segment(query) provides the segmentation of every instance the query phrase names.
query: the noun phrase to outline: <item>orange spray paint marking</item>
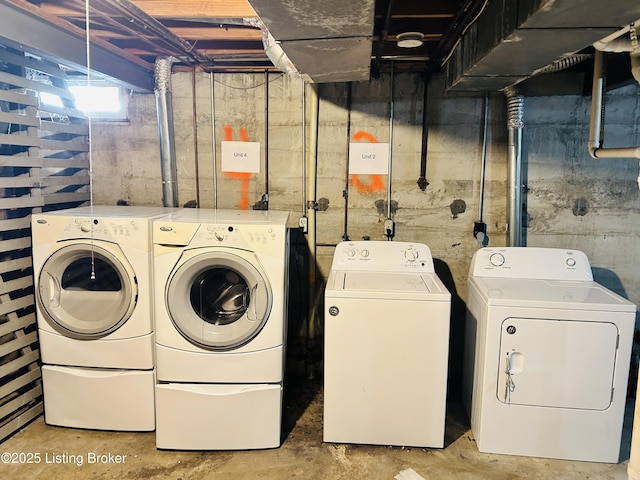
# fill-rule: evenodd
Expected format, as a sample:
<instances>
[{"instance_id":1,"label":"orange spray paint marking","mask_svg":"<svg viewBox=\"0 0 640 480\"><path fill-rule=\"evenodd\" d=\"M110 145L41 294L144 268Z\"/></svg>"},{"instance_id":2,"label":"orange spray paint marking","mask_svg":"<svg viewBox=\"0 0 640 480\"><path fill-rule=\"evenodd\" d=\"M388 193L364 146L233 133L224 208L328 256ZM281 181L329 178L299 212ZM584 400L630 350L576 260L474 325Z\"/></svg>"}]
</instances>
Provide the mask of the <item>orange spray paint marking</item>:
<instances>
[{"instance_id":1,"label":"orange spray paint marking","mask_svg":"<svg viewBox=\"0 0 640 480\"><path fill-rule=\"evenodd\" d=\"M371 193L384 190L384 185L382 175L378 174L373 174L369 175L370 179L370 183L364 183L360 181L358 174L351 174L351 180L352 186L358 191L362 193ZM365 131L358 131L353 135L353 139L357 141L367 141L371 143L378 143L376 137Z\"/></svg>"},{"instance_id":2,"label":"orange spray paint marking","mask_svg":"<svg viewBox=\"0 0 640 480\"><path fill-rule=\"evenodd\" d=\"M235 179L242 180L241 195L239 206L240 210L247 210L249 207L249 183L251 176L251 172L224 172L227 177ZM225 138L226 141L233 141L233 131L231 127L227 125L224 126ZM239 134L241 142L247 142L248 140L247 134L245 128L240 128Z\"/></svg>"}]
</instances>

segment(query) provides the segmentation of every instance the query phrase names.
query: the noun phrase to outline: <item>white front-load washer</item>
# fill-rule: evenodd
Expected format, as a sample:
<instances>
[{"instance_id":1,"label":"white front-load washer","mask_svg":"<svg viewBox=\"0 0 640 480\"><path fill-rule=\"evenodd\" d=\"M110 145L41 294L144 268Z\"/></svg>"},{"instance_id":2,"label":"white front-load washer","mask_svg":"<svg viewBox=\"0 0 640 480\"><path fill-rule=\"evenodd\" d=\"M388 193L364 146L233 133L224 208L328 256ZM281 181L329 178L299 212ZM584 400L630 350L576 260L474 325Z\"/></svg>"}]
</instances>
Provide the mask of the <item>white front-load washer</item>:
<instances>
[{"instance_id":1,"label":"white front-load washer","mask_svg":"<svg viewBox=\"0 0 640 480\"><path fill-rule=\"evenodd\" d=\"M139 431L154 431L154 387L155 383L152 284L151 220L170 213L171 209L160 207L92 206L32 215L32 239L36 313L42 368L45 422L52 425L93 429Z\"/></svg>"},{"instance_id":2,"label":"white front-load washer","mask_svg":"<svg viewBox=\"0 0 640 480\"><path fill-rule=\"evenodd\" d=\"M288 212L185 209L153 224L156 318L156 350L158 383L156 389L156 446L161 449L196 450L235 450L279 447L281 433L287 305L288 258Z\"/></svg>"},{"instance_id":3,"label":"white front-load washer","mask_svg":"<svg viewBox=\"0 0 640 480\"><path fill-rule=\"evenodd\" d=\"M323 438L325 442L428 447L444 447L451 295L434 271L434 264L430 250L425 244L401 242L353 241L339 243L336 248L325 291L324 396Z\"/></svg>"},{"instance_id":4,"label":"white front-load washer","mask_svg":"<svg viewBox=\"0 0 640 480\"><path fill-rule=\"evenodd\" d=\"M588 259L584 253L576 250L526 247L482 248L474 254L469 271L465 347L463 400L467 409L478 448L481 452L612 463L618 463L636 309L635 305L594 281Z\"/></svg>"}]
</instances>

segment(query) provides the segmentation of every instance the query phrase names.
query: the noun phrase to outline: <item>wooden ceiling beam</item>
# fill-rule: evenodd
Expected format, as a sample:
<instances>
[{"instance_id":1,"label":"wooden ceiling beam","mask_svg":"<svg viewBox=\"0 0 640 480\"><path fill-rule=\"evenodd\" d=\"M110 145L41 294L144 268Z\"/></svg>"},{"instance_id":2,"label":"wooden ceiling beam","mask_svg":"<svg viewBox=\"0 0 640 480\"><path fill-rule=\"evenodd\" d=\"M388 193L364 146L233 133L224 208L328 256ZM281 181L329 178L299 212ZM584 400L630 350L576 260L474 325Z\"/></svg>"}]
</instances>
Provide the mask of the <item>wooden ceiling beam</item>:
<instances>
[{"instance_id":1,"label":"wooden ceiling beam","mask_svg":"<svg viewBox=\"0 0 640 480\"><path fill-rule=\"evenodd\" d=\"M170 18L234 18L257 17L256 13L247 0L216 0L215 2L203 0L132 0L131 2L151 16L159 19Z\"/></svg>"},{"instance_id":2,"label":"wooden ceiling beam","mask_svg":"<svg viewBox=\"0 0 640 480\"><path fill-rule=\"evenodd\" d=\"M257 29L249 29L245 28L237 29L230 28L192 27L168 27L174 34L187 40L242 40L261 41L262 37L261 31Z\"/></svg>"}]
</instances>

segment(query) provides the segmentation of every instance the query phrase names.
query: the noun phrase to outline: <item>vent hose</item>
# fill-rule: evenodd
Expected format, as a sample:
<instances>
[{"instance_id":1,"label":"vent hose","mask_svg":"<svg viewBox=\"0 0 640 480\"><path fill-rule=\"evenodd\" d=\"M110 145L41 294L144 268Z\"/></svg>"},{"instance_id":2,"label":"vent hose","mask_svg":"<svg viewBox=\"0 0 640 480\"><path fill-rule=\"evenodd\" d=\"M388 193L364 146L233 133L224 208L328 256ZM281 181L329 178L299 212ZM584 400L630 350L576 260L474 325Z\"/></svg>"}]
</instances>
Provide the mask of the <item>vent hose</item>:
<instances>
[{"instance_id":1,"label":"vent hose","mask_svg":"<svg viewBox=\"0 0 640 480\"><path fill-rule=\"evenodd\" d=\"M158 129L160 144L161 170L163 203L164 207L178 207L177 172L176 163L174 127L172 107L171 84L171 76L172 64L178 61L173 57L167 57L157 59L155 66L155 81L156 85L155 92L158 122Z\"/></svg>"}]
</instances>

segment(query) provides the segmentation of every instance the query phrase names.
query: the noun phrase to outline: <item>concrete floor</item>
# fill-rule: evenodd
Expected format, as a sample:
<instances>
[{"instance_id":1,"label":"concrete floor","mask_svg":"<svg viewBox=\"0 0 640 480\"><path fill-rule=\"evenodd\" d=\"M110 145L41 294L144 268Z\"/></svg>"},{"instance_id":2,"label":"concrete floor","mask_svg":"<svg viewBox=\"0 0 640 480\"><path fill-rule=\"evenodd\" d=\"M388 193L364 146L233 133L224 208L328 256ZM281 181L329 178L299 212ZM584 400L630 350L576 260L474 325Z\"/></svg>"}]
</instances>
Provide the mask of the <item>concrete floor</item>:
<instances>
[{"instance_id":1,"label":"concrete floor","mask_svg":"<svg viewBox=\"0 0 640 480\"><path fill-rule=\"evenodd\" d=\"M402 471L411 469L426 480L469 479L513 480L517 479L556 480L592 479L597 480L626 480L633 402L629 403L621 457L624 461L618 464L606 464L484 454L478 452L465 415L456 402L448 408L445 449L433 449L331 444L322 443L322 389L319 381L290 381L287 390L283 433L285 440L280 448L271 450L228 452L189 452L157 451L154 433L133 433L89 431L47 426L40 417L4 442L0 448L0 452L38 453L42 461L37 464L0 464L0 478L23 479L139 479L156 478L182 480L200 479L239 480L249 479L370 480L391 480ZM93 454L112 456L110 463L90 463ZM71 461L61 464L45 463L54 455ZM74 463L71 456L79 457L81 465Z\"/></svg>"}]
</instances>

